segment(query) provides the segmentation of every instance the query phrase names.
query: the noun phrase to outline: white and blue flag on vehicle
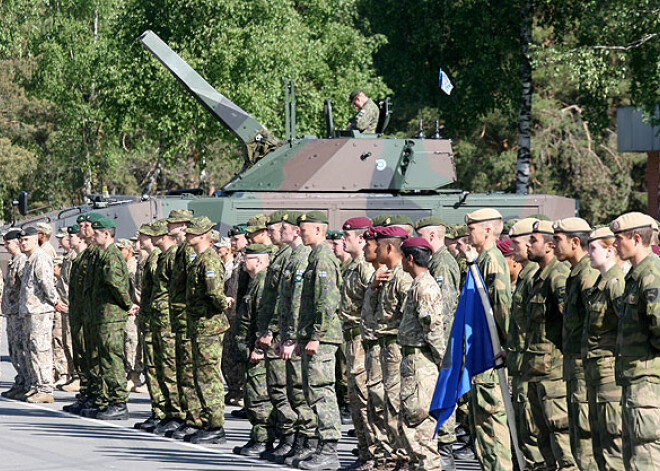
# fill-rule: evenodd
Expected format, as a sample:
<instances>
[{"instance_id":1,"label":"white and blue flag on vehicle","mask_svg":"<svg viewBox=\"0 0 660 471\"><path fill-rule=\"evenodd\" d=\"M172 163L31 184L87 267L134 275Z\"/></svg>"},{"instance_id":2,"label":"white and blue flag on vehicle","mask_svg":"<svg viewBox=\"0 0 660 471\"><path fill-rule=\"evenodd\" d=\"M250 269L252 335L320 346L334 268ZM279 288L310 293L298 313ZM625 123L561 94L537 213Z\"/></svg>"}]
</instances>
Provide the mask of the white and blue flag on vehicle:
<instances>
[{"instance_id":1,"label":"white and blue flag on vehicle","mask_svg":"<svg viewBox=\"0 0 660 471\"><path fill-rule=\"evenodd\" d=\"M441 69L439 71L439 87L448 95L450 95L454 87L449 78L447 74Z\"/></svg>"}]
</instances>

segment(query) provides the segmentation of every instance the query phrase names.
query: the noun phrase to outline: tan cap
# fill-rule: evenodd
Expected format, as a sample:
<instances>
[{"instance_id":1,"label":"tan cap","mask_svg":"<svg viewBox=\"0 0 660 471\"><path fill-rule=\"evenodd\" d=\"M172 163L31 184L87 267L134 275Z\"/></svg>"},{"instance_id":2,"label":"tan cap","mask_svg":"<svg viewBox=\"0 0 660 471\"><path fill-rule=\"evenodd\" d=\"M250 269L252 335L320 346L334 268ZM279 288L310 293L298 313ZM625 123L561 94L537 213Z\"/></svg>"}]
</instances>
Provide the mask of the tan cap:
<instances>
[{"instance_id":1,"label":"tan cap","mask_svg":"<svg viewBox=\"0 0 660 471\"><path fill-rule=\"evenodd\" d=\"M589 242L602 239L610 238L614 238L614 234L609 227L605 226L606 227L600 227L593 230L589 235Z\"/></svg>"},{"instance_id":2,"label":"tan cap","mask_svg":"<svg viewBox=\"0 0 660 471\"><path fill-rule=\"evenodd\" d=\"M533 233L539 233L551 235L554 235L554 230L552 221L537 220L537 221L533 223Z\"/></svg>"},{"instance_id":3,"label":"tan cap","mask_svg":"<svg viewBox=\"0 0 660 471\"><path fill-rule=\"evenodd\" d=\"M610 224L610 228L614 234L625 232L636 229L640 229L649 227L653 228L654 220L649 216L639 212L631 212L622 215L617 218Z\"/></svg>"},{"instance_id":4,"label":"tan cap","mask_svg":"<svg viewBox=\"0 0 660 471\"><path fill-rule=\"evenodd\" d=\"M57 238L63 238L68 236L69 234L67 228L68 227L61 227L60 229L55 236Z\"/></svg>"},{"instance_id":5,"label":"tan cap","mask_svg":"<svg viewBox=\"0 0 660 471\"><path fill-rule=\"evenodd\" d=\"M35 225L36 228L38 233L45 234L49 235L52 234L52 227L48 224L43 223L39 223Z\"/></svg>"},{"instance_id":6,"label":"tan cap","mask_svg":"<svg viewBox=\"0 0 660 471\"><path fill-rule=\"evenodd\" d=\"M134 250L134 246L132 241L128 239L124 238L122 238L117 240L116 245L118 248L123 249Z\"/></svg>"},{"instance_id":7,"label":"tan cap","mask_svg":"<svg viewBox=\"0 0 660 471\"><path fill-rule=\"evenodd\" d=\"M63 263L63 256L61 255L56 255L54 259L53 260L53 264L56 265L62 265Z\"/></svg>"},{"instance_id":8,"label":"tan cap","mask_svg":"<svg viewBox=\"0 0 660 471\"><path fill-rule=\"evenodd\" d=\"M222 247L230 248L231 247L231 243L229 237L221 237L219 241L214 244L215 246L219 248Z\"/></svg>"},{"instance_id":9,"label":"tan cap","mask_svg":"<svg viewBox=\"0 0 660 471\"><path fill-rule=\"evenodd\" d=\"M475 223L484 222L492 220L501 220L502 216L500 212L493 208L484 208L475 211L471 213L466 214L465 219L466 224L470 224Z\"/></svg>"},{"instance_id":10,"label":"tan cap","mask_svg":"<svg viewBox=\"0 0 660 471\"><path fill-rule=\"evenodd\" d=\"M585 232L589 232L593 229L589 225L584 219L575 217L571 217L555 221L553 225L554 233L570 233Z\"/></svg>"},{"instance_id":11,"label":"tan cap","mask_svg":"<svg viewBox=\"0 0 660 471\"><path fill-rule=\"evenodd\" d=\"M510 228L509 233L510 238L521 236L530 235L533 231L533 224L538 220L535 218L526 218L518 221Z\"/></svg>"},{"instance_id":12,"label":"tan cap","mask_svg":"<svg viewBox=\"0 0 660 471\"><path fill-rule=\"evenodd\" d=\"M220 238L220 232L214 229L211 232L211 239L213 243L219 242Z\"/></svg>"}]
</instances>

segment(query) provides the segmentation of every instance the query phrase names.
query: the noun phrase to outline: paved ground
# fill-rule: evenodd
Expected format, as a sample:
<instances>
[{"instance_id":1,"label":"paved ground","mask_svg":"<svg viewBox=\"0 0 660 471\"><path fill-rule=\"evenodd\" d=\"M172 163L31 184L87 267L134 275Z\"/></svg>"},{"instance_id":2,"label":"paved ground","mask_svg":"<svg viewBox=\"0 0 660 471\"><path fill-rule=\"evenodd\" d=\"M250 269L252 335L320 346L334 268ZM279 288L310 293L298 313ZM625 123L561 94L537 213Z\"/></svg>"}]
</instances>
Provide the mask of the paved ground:
<instances>
[{"instance_id":1,"label":"paved ground","mask_svg":"<svg viewBox=\"0 0 660 471\"><path fill-rule=\"evenodd\" d=\"M0 398L0 471L36 471L81 470L98 471L115 469L125 471L176 470L181 471L228 470L258 470L277 469L282 467L232 454L231 449L248 441L249 421L236 419L228 415L232 408L226 411L226 430L228 438L227 444L204 446L190 444L137 431L132 428L135 422L144 420L149 414L149 402L147 394L131 394L129 406L131 417L129 421L107 422L78 417L61 411L62 406L73 400L73 394L56 391L54 404L31 404ZM7 356L6 339L2 338L1 374L0 389L5 390L10 386L14 371ZM356 439L345 436L350 426L342 426L344 436L339 445L341 463L345 465L354 460L350 450L356 446ZM460 462L459 470L478 470L476 463Z\"/></svg>"}]
</instances>

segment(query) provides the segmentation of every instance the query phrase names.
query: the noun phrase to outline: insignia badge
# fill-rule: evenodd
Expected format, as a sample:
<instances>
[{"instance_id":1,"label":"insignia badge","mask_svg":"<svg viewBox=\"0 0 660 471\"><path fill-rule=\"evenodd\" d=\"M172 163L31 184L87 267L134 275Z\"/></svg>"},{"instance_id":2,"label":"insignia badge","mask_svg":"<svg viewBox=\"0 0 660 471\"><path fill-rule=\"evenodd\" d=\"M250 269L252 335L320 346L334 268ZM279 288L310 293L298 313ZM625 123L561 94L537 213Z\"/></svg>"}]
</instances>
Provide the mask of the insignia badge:
<instances>
[{"instance_id":1,"label":"insignia badge","mask_svg":"<svg viewBox=\"0 0 660 471\"><path fill-rule=\"evenodd\" d=\"M378 159L376 162L376 170L380 171L384 170L387 166L387 164L385 160L383 159Z\"/></svg>"},{"instance_id":2,"label":"insignia badge","mask_svg":"<svg viewBox=\"0 0 660 471\"><path fill-rule=\"evenodd\" d=\"M390 218L386 218L385 220L385 224L390 224L391 220Z\"/></svg>"},{"instance_id":3,"label":"insignia badge","mask_svg":"<svg viewBox=\"0 0 660 471\"><path fill-rule=\"evenodd\" d=\"M209 278L215 278L216 276L216 274L214 270L207 270L206 273L206 277Z\"/></svg>"},{"instance_id":4,"label":"insignia badge","mask_svg":"<svg viewBox=\"0 0 660 471\"><path fill-rule=\"evenodd\" d=\"M289 216L288 214L284 214L282 217L283 222L284 221L287 221Z\"/></svg>"},{"instance_id":5,"label":"insignia badge","mask_svg":"<svg viewBox=\"0 0 660 471\"><path fill-rule=\"evenodd\" d=\"M559 223L560 222L556 221L553 223L553 227L555 230L559 228Z\"/></svg>"},{"instance_id":6,"label":"insignia badge","mask_svg":"<svg viewBox=\"0 0 660 471\"><path fill-rule=\"evenodd\" d=\"M351 228L350 224L347 224L344 226L345 230L350 230Z\"/></svg>"},{"instance_id":7,"label":"insignia badge","mask_svg":"<svg viewBox=\"0 0 660 471\"><path fill-rule=\"evenodd\" d=\"M305 214L301 215L299 219L301 220L299 221L305 221L307 218Z\"/></svg>"},{"instance_id":8,"label":"insignia badge","mask_svg":"<svg viewBox=\"0 0 660 471\"><path fill-rule=\"evenodd\" d=\"M325 271L320 271L318 275L320 277L325 277L327 276L327 272Z\"/></svg>"},{"instance_id":9,"label":"insignia badge","mask_svg":"<svg viewBox=\"0 0 660 471\"><path fill-rule=\"evenodd\" d=\"M194 261L196 259L197 255L196 253L193 253L189 255L189 259L190 261Z\"/></svg>"},{"instance_id":10,"label":"insignia badge","mask_svg":"<svg viewBox=\"0 0 660 471\"><path fill-rule=\"evenodd\" d=\"M612 224L612 228L616 230L619 229L619 223L616 221L615 220Z\"/></svg>"}]
</instances>

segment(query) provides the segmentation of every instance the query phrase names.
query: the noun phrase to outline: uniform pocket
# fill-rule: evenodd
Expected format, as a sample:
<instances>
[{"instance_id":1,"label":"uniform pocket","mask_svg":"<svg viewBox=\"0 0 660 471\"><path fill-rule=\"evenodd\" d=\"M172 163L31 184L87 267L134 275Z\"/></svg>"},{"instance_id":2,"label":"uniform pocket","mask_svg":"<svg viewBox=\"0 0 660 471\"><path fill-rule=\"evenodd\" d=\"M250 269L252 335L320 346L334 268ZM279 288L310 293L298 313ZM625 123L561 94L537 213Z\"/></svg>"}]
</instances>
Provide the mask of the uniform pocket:
<instances>
[{"instance_id":1,"label":"uniform pocket","mask_svg":"<svg viewBox=\"0 0 660 471\"><path fill-rule=\"evenodd\" d=\"M604 404L604 412L606 423L605 425L607 433L615 437L621 437L622 433L622 422L621 407L620 403L614 402L608 402Z\"/></svg>"},{"instance_id":2,"label":"uniform pocket","mask_svg":"<svg viewBox=\"0 0 660 471\"><path fill-rule=\"evenodd\" d=\"M403 418L408 426L414 427L423 421L428 415L428 410L421 407L419 393L420 389L415 376L415 364L413 356L408 356L402 360L401 367L401 387L400 391L401 411Z\"/></svg>"}]
</instances>

